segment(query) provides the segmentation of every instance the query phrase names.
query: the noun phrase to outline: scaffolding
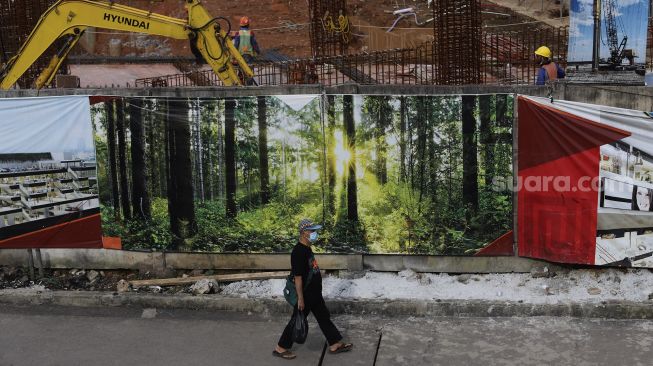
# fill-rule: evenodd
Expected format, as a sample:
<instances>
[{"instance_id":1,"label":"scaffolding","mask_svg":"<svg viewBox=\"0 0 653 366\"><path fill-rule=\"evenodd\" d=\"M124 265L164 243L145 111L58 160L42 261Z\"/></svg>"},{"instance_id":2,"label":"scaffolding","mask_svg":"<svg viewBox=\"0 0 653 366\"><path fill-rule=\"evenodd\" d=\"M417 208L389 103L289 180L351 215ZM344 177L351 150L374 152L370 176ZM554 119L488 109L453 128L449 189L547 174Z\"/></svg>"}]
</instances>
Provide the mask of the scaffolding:
<instances>
[{"instance_id":1,"label":"scaffolding","mask_svg":"<svg viewBox=\"0 0 653 366\"><path fill-rule=\"evenodd\" d=\"M351 33L346 0L309 0L310 24L310 35L311 49L313 57L318 57L342 55L347 53L348 46L351 40Z\"/></svg>"},{"instance_id":2,"label":"scaffolding","mask_svg":"<svg viewBox=\"0 0 653 366\"><path fill-rule=\"evenodd\" d=\"M438 85L452 85L479 84L481 80L481 40L482 36L481 27L482 22L480 0L440 0L432 2L434 37L434 58L436 74L435 81Z\"/></svg>"},{"instance_id":3,"label":"scaffolding","mask_svg":"<svg viewBox=\"0 0 653 366\"><path fill-rule=\"evenodd\" d=\"M539 68L533 52L539 45L546 44L551 48L555 61L566 65L567 51L568 27L543 27L536 32L526 26L522 26L513 29L481 33L478 60L460 65L457 59L453 65L442 64L442 58L437 59L436 52L437 46L432 42L426 42L415 47L366 53L270 62L263 61L252 64L256 83L260 85L279 85L318 84L329 86L356 83L363 85L378 84L425 85L454 85L477 84L500 85L526 85L533 84ZM203 70L148 78L136 79L135 87L181 87L199 85L193 80L203 80L202 85L218 86L223 85L211 70ZM456 70L447 74L442 73L442 69L448 67Z\"/></svg>"}]
</instances>

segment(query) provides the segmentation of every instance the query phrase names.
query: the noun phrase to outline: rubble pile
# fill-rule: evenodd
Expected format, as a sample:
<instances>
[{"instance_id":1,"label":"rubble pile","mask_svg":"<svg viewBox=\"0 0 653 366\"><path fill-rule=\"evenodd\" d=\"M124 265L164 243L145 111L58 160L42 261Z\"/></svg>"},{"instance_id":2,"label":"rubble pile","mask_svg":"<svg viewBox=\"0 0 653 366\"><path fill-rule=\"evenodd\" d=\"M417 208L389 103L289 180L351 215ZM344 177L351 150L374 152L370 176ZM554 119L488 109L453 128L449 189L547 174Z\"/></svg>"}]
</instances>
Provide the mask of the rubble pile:
<instances>
[{"instance_id":1,"label":"rubble pile","mask_svg":"<svg viewBox=\"0 0 653 366\"><path fill-rule=\"evenodd\" d=\"M111 270L93 270L79 269L45 270L44 278L38 278L38 272L35 268L36 280L31 281L29 277L29 270L25 267L0 266L0 289L10 289L27 288L40 285L49 290L100 291L121 292L132 291L142 293L189 293L196 294L219 293L219 287L216 281L198 281L197 283L185 286L171 286L167 287L153 286L148 286L133 288L129 285L129 281L156 278L155 274L148 271ZM181 277L205 275L212 275L214 271L191 270L193 271L177 271L171 275Z\"/></svg>"}]
</instances>

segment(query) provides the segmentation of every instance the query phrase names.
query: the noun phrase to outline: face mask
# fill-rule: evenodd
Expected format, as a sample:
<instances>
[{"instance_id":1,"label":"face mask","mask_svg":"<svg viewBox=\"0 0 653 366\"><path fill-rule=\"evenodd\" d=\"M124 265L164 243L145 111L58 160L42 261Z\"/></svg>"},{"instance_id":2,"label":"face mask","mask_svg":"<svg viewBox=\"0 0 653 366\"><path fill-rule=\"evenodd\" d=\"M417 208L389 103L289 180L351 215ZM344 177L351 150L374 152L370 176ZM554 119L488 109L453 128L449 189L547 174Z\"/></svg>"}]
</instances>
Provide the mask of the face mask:
<instances>
[{"instance_id":1,"label":"face mask","mask_svg":"<svg viewBox=\"0 0 653 366\"><path fill-rule=\"evenodd\" d=\"M315 242L316 241L318 237L318 233L316 232L311 232L309 237L309 241L311 242Z\"/></svg>"}]
</instances>

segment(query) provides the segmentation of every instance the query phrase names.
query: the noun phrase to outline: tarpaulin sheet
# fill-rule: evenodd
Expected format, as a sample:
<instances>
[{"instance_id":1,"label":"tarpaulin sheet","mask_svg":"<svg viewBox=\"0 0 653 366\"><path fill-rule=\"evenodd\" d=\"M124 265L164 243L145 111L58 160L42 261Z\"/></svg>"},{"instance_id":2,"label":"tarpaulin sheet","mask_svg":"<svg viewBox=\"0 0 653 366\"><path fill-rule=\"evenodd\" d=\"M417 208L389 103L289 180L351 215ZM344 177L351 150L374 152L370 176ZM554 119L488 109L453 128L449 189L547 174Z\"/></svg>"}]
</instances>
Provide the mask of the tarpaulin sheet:
<instances>
[{"instance_id":1,"label":"tarpaulin sheet","mask_svg":"<svg viewBox=\"0 0 653 366\"><path fill-rule=\"evenodd\" d=\"M0 99L0 153L26 153L56 151L75 151L79 150L90 151L94 150L93 145L89 98L85 96L69 96L65 97L23 98L9 99Z\"/></svg>"},{"instance_id":2,"label":"tarpaulin sheet","mask_svg":"<svg viewBox=\"0 0 653 366\"><path fill-rule=\"evenodd\" d=\"M560 109L556 103L520 96L518 102L518 176L521 183L518 193L518 255L566 263L594 264L598 201L598 189L591 187L591 180L599 175L600 146L631 136L628 131Z\"/></svg>"}]
</instances>

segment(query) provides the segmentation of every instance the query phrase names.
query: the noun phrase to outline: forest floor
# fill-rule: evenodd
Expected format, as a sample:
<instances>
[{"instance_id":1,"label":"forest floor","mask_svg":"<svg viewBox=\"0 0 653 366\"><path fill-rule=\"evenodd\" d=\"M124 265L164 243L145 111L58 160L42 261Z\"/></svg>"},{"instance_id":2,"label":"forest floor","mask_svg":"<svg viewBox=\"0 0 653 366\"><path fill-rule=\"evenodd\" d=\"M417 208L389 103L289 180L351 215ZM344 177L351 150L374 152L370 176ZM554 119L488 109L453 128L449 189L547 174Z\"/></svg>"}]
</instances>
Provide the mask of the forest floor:
<instances>
[{"instance_id":1,"label":"forest floor","mask_svg":"<svg viewBox=\"0 0 653 366\"><path fill-rule=\"evenodd\" d=\"M326 299L358 300L475 300L508 301L538 304L548 304L617 301L647 302L653 299L653 271L646 269L594 269L562 270L555 272L545 267L531 273L515 274L462 274L458 275L418 273L408 270L397 273L387 273L367 271L355 272L342 272L338 275L326 275L323 281L323 293ZM0 272L0 289L21 289L42 291L59 290L116 291L116 284L122 279L131 280L154 277L150 272L74 270L49 272L46 277L34 283L29 280L23 268L1 267ZM217 294L231 297L281 299L285 281L281 279L242 281L228 284L220 282ZM147 293L191 293L190 286L164 287L153 286L137 288L132 291ZM177 276L192 275L212 275L214 271L178 271Z\"/></svg>"}]
</instances>

